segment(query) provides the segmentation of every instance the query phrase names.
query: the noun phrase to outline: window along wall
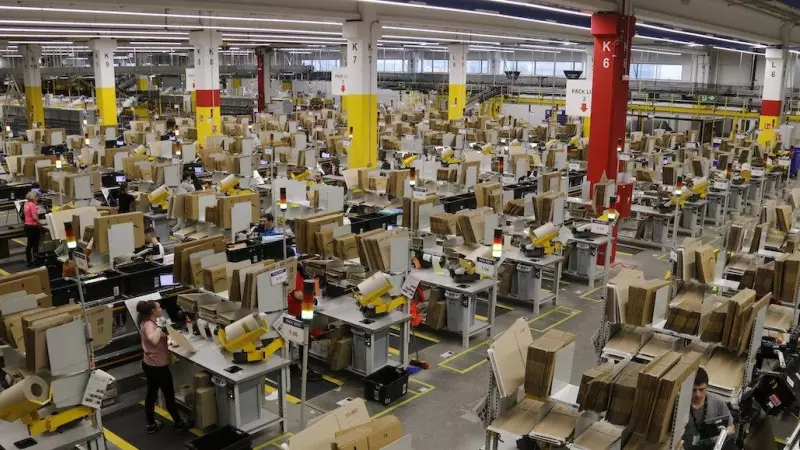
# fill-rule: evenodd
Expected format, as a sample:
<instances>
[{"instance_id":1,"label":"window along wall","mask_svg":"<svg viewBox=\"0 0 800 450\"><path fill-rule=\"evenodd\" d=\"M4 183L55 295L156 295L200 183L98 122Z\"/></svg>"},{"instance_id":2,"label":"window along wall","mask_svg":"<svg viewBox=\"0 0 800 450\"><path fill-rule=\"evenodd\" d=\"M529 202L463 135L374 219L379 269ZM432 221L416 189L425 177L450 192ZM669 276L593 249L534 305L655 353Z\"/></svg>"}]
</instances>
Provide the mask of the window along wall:
<instances>
[{"instance_id":1,"label":"window along wall","mask_svg":"<svg viewBox=\"0 0 800 450\"><path fill-rule=\"evenodd\" d=\"M633 63L630 68L630 79L647 80L662 80L681 81L683 74L683 66L679 64L665 64L643 63Z\"/></svg>"}]
</instances>

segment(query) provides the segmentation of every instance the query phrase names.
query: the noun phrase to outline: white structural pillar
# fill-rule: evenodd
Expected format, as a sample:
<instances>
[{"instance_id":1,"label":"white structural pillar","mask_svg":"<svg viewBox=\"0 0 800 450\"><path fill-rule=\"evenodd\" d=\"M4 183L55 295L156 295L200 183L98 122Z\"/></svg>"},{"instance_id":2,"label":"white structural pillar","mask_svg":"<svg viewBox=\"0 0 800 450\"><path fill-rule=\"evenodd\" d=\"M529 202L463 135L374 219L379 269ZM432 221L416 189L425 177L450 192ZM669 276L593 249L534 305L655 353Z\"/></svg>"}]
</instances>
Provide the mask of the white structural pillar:
<instances>
[{"instance_id":1,"label":"white structural pillar","mask_svg":"<svg viewBox=\"0 0 800 450\"><path fill-rule=\"evenodd\" d=\"M582 61L583 71L583 77L591 83L593 80L594 58L594 48L592 44L584 48L584 56ZM582 136L588 138L590 134L590 116L586 116L583 118L582 129Z\"/></svg>"},{"instance_id":2,"label":"white structural pillar","mask_svg":"<svg viewBox=\"0 0 800 450\"><path fill-rule=\"evenodd\" d=\"M343 28L343 36L347 41L347 64L348 82L344 106L347 110L348 126L352 135L348 157L349 168L377 167L377 122L378 118L377 101L377 42L381 34L381 24L376 21L373 12L371 19L368 13L363 20L345 22Z\"/></svg>"},{"instance_id":3,"label":"white structural pillar","mask_svg":"<svg viewBox=\"0 0 800 450\"><path fill-rule=\"evenodd\" d=\"M503 75L505 70L505 61L506 57L504 53L498 52L491 52L489 56L489 74L494 75Z\"/></svg>"},{"instance_id":4,"label":"white structural pillar","mask_svg":"<svg viewBox=\"0 0 800 450\"><path fill-rule=\"evenodd\" d=\"M786 52L782 49L778 48L767 48L765 54L766 62L762 98L761 113L759 121L759 127L758 144L761 149L768 149L775 144L775 128L780 127L780 118L782 107L782 97L784 77L784 65Z\"/></svg>"},{"instance_id":5,"label":"white structural pillar","mask_svg":"<svg viewBox=\"0 0 800 450\"><path fill-rule=\"evenodd\" d=\"M197 141L200 148L205 148L207 136L221 134L219 67L219 48L222 43L221 33L213 30L206 29L199 31L192 31L189 36L190 42L194 48L195 80Z\"/></svg>"},{"instance_id":6,"label":"white structural pillar","mask_svg":"<svg viewBox=\"0 0 800 450\"><path fill-rule=\"evenodd\" d=\"M463 117L466 106L466 83L467 77L466 70L468 46L465 44L452 44L448 46L449 62L449 87L448 120L458 119Z\"/></svg>"},{"instance_id":7,"label":"white structural pillar","mask_svg":"<svg viewBox=\"0 0 800 450\"><path fill-rule=\"evenodd\" d=\"M116 85L115 79L114 58L114 52L117 46L116 40L112 39L96 39L89 42L93 53L93 57L95 85L95 100L98 111L98 117L100 125L109 126L114 126L118 125L117 118Z\"/></svg>"},{"instance_id":8,"label":"white structural pillar","mask_svg":"<svg viewBox=\"0 0 800 450\"><path fill-rule=\"evenodd\" d=\"M26 98L26 112L29 128L44 127L44 117L42 93L41 80L41 46L37 44L21 44L19 47L23 62L23 75Z\"/></svg>"}]
</instances>

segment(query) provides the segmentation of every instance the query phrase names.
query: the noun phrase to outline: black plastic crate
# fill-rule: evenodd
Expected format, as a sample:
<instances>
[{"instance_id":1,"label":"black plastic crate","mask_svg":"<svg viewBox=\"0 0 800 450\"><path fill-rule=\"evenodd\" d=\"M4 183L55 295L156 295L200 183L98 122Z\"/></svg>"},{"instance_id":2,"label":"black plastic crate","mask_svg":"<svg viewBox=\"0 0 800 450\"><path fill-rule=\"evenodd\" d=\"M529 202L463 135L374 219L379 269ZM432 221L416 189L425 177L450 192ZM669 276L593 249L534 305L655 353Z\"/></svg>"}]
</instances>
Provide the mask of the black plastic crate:
<instances>
[{"instance_id":1,"label":"black plastic crate","mask_svg":"<svg viewBox=\"0 0 800 450\"><path fill-rule=\"evenodd\" d=\"M380 229L385 229L388 224L395 225L397 222L397 217L399 213L371 213L358 216L354 216L350 218L351 228L351 233L360 234L364 232Z\"/></svg>"},{"instance_id":2,"label":"black plastic crate","mask_svg":"<svg viewBox=\"0 0 800 450\"><path fill-rule=\"evenodd\" d=\"M385 367L364 378L364 393L366 399L375 401L385 405L389 404L401 397L407 392L408 388L409 371L402 367L385 366Z\"/></svg>"},{"instance_id":3,"label":"black plastic crate","mask_svg":"<svg viewBox=\"0 0 800 450\"><path fill-rule=\"evenodd\" d=\"M230 425L227 425L202 436L194 439L185 444L187 448L193 450L252 450L252 438L249 434Z\"/></svg>"},{"instance_id":4,"label":"black plastic crate","mask_svg":"<svg viewBox=\"0 0 800 450\"><path fill-rule=\"evenodd\" d=\"M454 214L463 209L477 209L477 201L474 193L464 194L440 198L440 204L442 205L445 212Z\"/></svg>"}]
</instances>

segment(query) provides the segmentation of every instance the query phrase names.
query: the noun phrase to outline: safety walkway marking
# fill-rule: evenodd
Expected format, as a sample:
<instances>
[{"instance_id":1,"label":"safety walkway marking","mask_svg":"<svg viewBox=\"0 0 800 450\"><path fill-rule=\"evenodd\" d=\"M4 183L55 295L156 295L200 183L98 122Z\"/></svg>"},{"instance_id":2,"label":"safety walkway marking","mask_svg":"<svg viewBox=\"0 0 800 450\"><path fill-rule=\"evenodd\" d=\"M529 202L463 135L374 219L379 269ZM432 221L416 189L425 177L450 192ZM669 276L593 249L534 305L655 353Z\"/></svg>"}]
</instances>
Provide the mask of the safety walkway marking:
<instances>
[{"instance_id":1,"label":"safety walkway marking","mask_svg":"<svg viewBox=\"0 0 800 450\"><path fill-rule=\"evenodd\" d=\"M292 395L287 392L286 395L286 399L289 403L294 404L296 405L301 403L301 399L298 398ZM277 388L273 387L270 383L270 379L265 385L265 391L270 394L277 392Z\"/></svg>"},{"instance_id":2,"label":"safety walkway marking","mask_svg":"<svg viewBox=\"0 0 800 450\"><path fill-rule=\"evenodd\" d=\"M11 275L10 274L10 273L5 270L1 269L0 270L0 275L7 276Z\"/></svg>"},{"instance_id":3,"label":"safety walkway marking","mask_svg":"<svg viewBox=\"0 0 800 450\"><path fill-rule=\"evenodd\" d=\"M167 420L174 423L174 421L170 413L159 406L155 404L155 413ZM203 431L197 428L193 428L189 431L197 436L201 436L204 434ZM140 401L139 404L144 406L144 401Z\"/></svg>"},{"instance_id":4,"label":"safety walkway marking","mask_svg":"<svg viewBox=\"0 0 800 450\"><path fill-rule=\"evenodd\" d=\"M433 336L419 331L415 329L412 334L417 337L437 344L441 342L439 339ZM400 327L398 326L391 326L391 330L396 331L400 331Z\"/></svg>"},{"instance_id":5,"label":"safety walkway marking","mask_svg":"<svg viewBox=\"0 0 800 450\"><path fill-rule=\"evenodd\" d=\"M437 388L432 385L422 381L414 379L413 377L409 377L409 382L419 384L426 388L424 391L415 390L410 398L404 400L372 416L372 419L374 419L385 415L401 406L405 405Z\"/></svg>"},{"instance_id":6,"label":"safety walkway marking","mask_svg":"<svg viewBox=\"0 0 800 450\"><path fill-rule=\"evenodd\" d=\"M486 362L486 358L484 358L480 361L464 369L459 369L448 364L458 358L470 353L479 348L484 346L488 346L489 342L490 341L486 340L467 349L447 358L444 360L438 363L438 366L460 374L464 374L473 370L481 365Z\"/></svg>"},{"instance_id":7,"label":"safety walkway marking","mask_svg":"<svg viewBox=\"0 0 800 450\"><path fill-rule=\"evenodd\" d=\"M548 326L543 329L531 328L534 331L544 333L562 324L572 318L580 314L581 310L579 310L563 306L557 306L557 307L546 313L540 315L530 320L529 325L545 317L557 312L566 315L564 318Z\"/></svg>"},{"instance_id":8,"label":"safety walkway marking","mask_svg":"<svg viewBox=\"0 0 800 450\"><path fill-rule=\"evenodd\" d=\"M590 297L592 295L603 288L603 286L602 285L594 288L588 291L583 293L579 298L597 303L599 303L603 301L603 299L598 299Z\"/></svg>"},{"instance_id":9,"label":"safety walkway marking","mask_svg":"<svg viewBox=\"0 0 800 450\"><path fill-rule=\"evenodd\" d=\"M295 434L291 432L287 432L276 437L269 441L259 445L253 448L253 450L260 450L266 447L271 446L275 447L280 448L280 442L291 437Z\"/></svg>"},{"instance_id":10,"label":"safety walkway marking","mask_svg":"<svg viewBox=\"0 0 800 450\"><path fill-rule=\"evenodd\" d=\"M121 450L139 450L138 448L132 445L108 429L104 427L103 430L105 439L109 441Z\"/></svg>"}]
</instances>

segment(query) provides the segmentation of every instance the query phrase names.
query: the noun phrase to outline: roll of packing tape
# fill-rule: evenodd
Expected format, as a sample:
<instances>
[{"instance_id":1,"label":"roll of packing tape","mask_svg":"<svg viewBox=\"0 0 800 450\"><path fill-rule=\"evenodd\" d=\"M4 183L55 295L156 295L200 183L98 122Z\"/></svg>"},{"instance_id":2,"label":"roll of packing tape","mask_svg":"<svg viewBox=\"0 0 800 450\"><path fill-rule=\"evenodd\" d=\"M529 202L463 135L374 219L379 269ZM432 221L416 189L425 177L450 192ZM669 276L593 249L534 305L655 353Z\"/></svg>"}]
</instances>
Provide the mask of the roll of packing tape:
<instances>
[{"instance_id":1,"label":"roll of packing tape","mask_svg":"<svg viewBox=\"0 0 800 450\"><path fill-rule=\"evenodd\" d=\"M26 377L21 381L0 393L0 415L4 420L13 421L38 409L50 400L50 386L45 380L35 375L31 375Z\"/></svg>"},{"instance_id":2,"label":"roll of packing tape","mask_svg":"<svg viewBox=\"0 0 800 450\"><path fill-rule=\"evenodd\" d=\"M225 335L227 340L231 341L245 334L258 328L267 328L266 317L265 313L253 313L225 327Z\"/></svg>"}]
</instances>

